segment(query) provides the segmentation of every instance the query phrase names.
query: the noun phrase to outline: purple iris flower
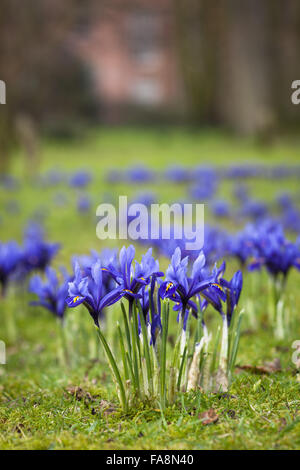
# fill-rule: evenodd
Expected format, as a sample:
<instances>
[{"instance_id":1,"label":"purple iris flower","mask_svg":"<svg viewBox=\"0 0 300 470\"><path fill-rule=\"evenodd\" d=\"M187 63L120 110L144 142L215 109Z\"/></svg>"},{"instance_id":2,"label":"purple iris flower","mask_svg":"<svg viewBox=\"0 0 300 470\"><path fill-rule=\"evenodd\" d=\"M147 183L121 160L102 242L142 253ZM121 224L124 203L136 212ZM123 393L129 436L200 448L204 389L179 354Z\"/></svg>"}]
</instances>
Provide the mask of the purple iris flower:
<instances>
[{"instance_id":1,"label":"purple iris flower","mask_svg":"<svg viewBox=\"0 0 300 470\"><path fill-rule=\"evenodd\" d=\"M213 202L211 207L213 214L217 217L228 217L230 216L230 212L231 210L230 205L227 201L221 200L217 200Z\"/></svg>"},{"instance_id":2,"label":"purple iris flower","mask_svg":"<svg viewBox=\"0 0 300 470\"><path fill-rule=\"evenodd\" d=\"M205 257L202 251L194 262L192 268L191 276L188 276L188 256L181 260L181 251L179 247L177 247L172 257L171 262L166 272L166 280L160 285L159 292L161 298L168 298L177 303L176 309L180 308L184 319L186 313L186 309L192 309L197 316L197 305L191 300L193 297L209 288L216 290L222 294L222 290L217 282L218 273L214 271L213 275L206 276L207 271L204 270L205 262Z\"/></svg>"},{"instance_id":3,"label":"purple iris flower","mask_svg":"<svg viewBox=\"0 0 300 470\"><path fill-rule=\"evenodd\" d=\"M285 238L283 230L281 226L270 222L266 224L258 228L255 241L254 251L254 255L249 265L249 270L254 270L265 266L270 275L276 280L281 274L285 281L292 267L300 268L300 252L298 244L293 243Z\"/></svg>"},{"instance_id":4,"label":"purple iris flower","mask_svg":"<svg viewBox=\"0 0 300 470\"><path fill-rule=\"evenodd\" d=\"M88 212L91 208L91 201L90 197L86 194L80 194L77 200L77 208L78 212L83 213L84 213Z\"/></svg>"},{"instance_id":5,"label":"purple iris flower","mask_svg":"<svg viewBox=\"0 0 300 470\"><path fill-rule=\"evenodd\" d=\"M32 277L29 284L29 291L35 294L39 297L38 301L31 302L31 305L42 306L46 308L56 316L63 319L66 309L66 299L68 292L68 283L70 282L71 278L67 272L61 267L61 272L63 279L61 283L60 282L56 272L53 268L47 267L45 272L46 276L46 280L43 280L38 274Z\"/></svg>"},{"instance_id":6,"label":"purple iris flower","mask_svg":"<svg viewBox=\"0 0 300 470\"><path fill-rule=\"evenodd\" d=\"M119 259L119 267L116 268L111 262L105 267L101 268L110 274L116 282L125 292L125 296L129 302L130 313L131 313L131 309L134 299L140 297L140 291L142 287L150 284L151 278L155 278L163 276L163 272L159 271L159 262L152 257L152 249L150 248L145 255L143 255L141 263L135 262L135 268L132 265L135 254L135 249L131 244L127 249L124 247L120 250Z\"/></svg>"},{"instance_id":7,"label":"purple iris flower","mask_svg":"<svg viewBox=\"0 0 300 470\"><path fill-rule=\"evenodd\" d=\"M123 288L119 286L107 293L104 293L103 284L103 273L100 258L91 266L91 271L89 276L83 276L80 266L78 262L75 263L75 276L73 282L69 283L68 293L69 295L66 300L68 306L72 308L82 304L86 307L93 319L96 326L99 327L99 319L104 308L112 305L122 298L126 293Z\"/></svg>"},{"instance_id":8,"label":"purple iris flower","mask_svg":"<svg viewBox=\"0 0 300 470\"><path fill-rule=\"evenodd\" d=\"M151 321L150 322L151 336L151 340L150 344L151 344L155 345L158 334L162 331L161 315L159 314L154 314Z\"/></svg>"},{"instance_id":9,"label":"purple iris flower","mask_svg":"<svg viewBox=\"0 0 300 470\"><path fill-rule=\"evenodd\" d=\"M231 321L233 313L239 301L243 285L243 278L242 273L240 270L235 273L230 281L226 281L225 279L221 278L220 283L226 294L226 317L229 326Z\"/></svg>"},{"instance_id":10,"label":"purple iris flower","mask_svg":"<svg viewBox=\"0 0 300 470\"><path fill-rule=\"evenodd\" d=\"M21 262L22 258L22 251L18 244L14 241L10 241L6 243L0 243L0 296L5 294L9 281L14 274L17 270Z\"/></svg>"},{"instance_id":11,"label":"purple iris flower","mask_svg":"<svg viewBox=\"0 0 300 470\"><path fill-rule=\"evenodd\" d=\"M23 263L23 268L25 272L36 270L44 271L58 251L60 246L56 243L49 243L44 240L44 234L42 229L39 225L35 223L31 223L25 232L24 240Z\"/></svg>"},{"instance_id":12,"label":"purple iris flower","mask_svg":"<svg viewBox=\"0 0 300 470\"><path fill-rule=\"evenodd\" d=\"M199 181L194 185L190 188L189 193L191 197L195 200L199 201L203 201L211 199L215 195L217 188L217 181L215 180L202 180L204 181Z\"/></svg>"},{"instance_id":13,"label":"purple iris flower","mask_svg":"<svg viewBox=\"0 0 300 470\"><path fill-rule=\"evenodd\" d=\"M254 225L248 224L243 230L235 234L229 235L227 239L226 250L230 257L231 256L237 258L240 264L241 268L244 268L248 259L252 256L255 244L255 235L256 229Z\"/></svg>"},{"instance_id":14,"label":"purple iris flower","mask_svg":"<svg viewBox=\"0 0 300 470\"><path fill-rule=\"evenodd\" d=\"M92 178L90 173L86 171L82 170L73 174L70 179L70 185L73 187L77 188L81 188L85 187L90 183Z\"/></svg>"},{"instance_id":15,"label":"purple iris flower","mask_svg":"<svg viewBox=\"0 0 300 470\"><path fill-rule=\"evenodd\" d=\"M126 178L129 182L136 183L146 183L154 180L154 174L152 171L145 167L141 166L136 166L134 167L129 169L126 174Z\"/></svg>"},{"instance_id":16,"label":"purple iris flower","mask_svg":"<svg viewBox=\"0 0 300 470\"><path fill-rule=\"evenodd\" d=\"M201 294L204 298L206 302L202 308L206 308L208 304L212 305L214 309L220 313L222 317L223 321L227 320L227 325L229 326L231 322L232 316L235 309L238 304L243 284L243 278L242 273L240 270L235 273L230 281L225 280L222 276L223 276L225 269L225 264L223 263L222 267L218 269L219 284L222 291L222 295L219 295L220 291L211 288L211 287L206 290ZM224 312L223 301L226 305L226 311Z\"/></svg>"},{"instance_id":17,"label":"purple iris flower","mask_svg":"<svg viewBox=\"0 0 300 470\"><path fill-rule=\"evenodd\" d=\"M161 316L161 300L158 290L155 295L156 299L154 301L154 292L156 281L156 279L153 275L151 282L151 287L149 288L146 286L142 288L141 292L141 296L139 300L141 307L141 313L143 314L146 324L146 325L150 326L151 339L150 344L155 345L157 337L159 333L162 329ZM140 327L140 318L139 320L139 329Z\"/></svg>"},{"instance_id":18,"label":"purple iris flower","mask_svg":"<svg viewBox=\"0 0 300 470\"><path fill-rule=\"evenodd\" d=\"M106 248L99 253L92 249L90 256L84 255L74 257L74 264L77 260L81 268L84 276L91 276L91 269L93 265L99 258L101 261L101 266L114 266L115 270L119 268L119 264L117 258L117 250L110 249ZM116 283L106 268L102 268L102 273L103 275L102 280L102 284L103 294L105 294L112 290L116 287Z\"/></svg>"},{"instance_id":19,"label":"purple iris flower","mask_svg":"<svg viewBox=\"0 0 300 470\"><path fill-rule=\"evenodd\" d=\"M218 177L217 173L217 169L213 167L202 165L204 166L199 166L194 169L192 175L193 179L196 179L199 183L199 179L201 182L207 180L216 181Z\"/></svg>"}]
</instances>

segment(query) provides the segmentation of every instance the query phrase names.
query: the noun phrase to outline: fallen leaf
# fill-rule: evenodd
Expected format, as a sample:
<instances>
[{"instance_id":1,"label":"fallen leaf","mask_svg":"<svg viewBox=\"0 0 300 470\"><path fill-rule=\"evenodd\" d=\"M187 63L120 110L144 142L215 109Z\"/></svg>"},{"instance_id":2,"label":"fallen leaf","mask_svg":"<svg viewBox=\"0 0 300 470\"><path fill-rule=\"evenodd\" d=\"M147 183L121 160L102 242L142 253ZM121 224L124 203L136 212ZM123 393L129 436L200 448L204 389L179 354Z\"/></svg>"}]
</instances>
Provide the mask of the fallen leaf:
<instances>
[{"instance_id":1,"label":"fallen leaf","mask_svg":"<svg viewBox=\"0 0 300 470\"><path fill-rule=\"evenodd\" d=\"M238 365L235 367L239 370L247 370L254 373L259 374L270 374L274 373L279 372L282 370L280 360L279 358L275 358L274 360L269 362L265 362L263 366L255 366L247 364L245 365Z\"/></svg>"},{"instance_id":2,"label":"fallen leaf","mask_svg":"<svg viewBox=\"0 0 300 470\"><path fill-rule=\"evenodd\" d=\"M219 417L215 410L211 408L210 409L199 414L198 417L202 422L203 425L208 425L217 422Z\"/></svg>"}]
</instances>

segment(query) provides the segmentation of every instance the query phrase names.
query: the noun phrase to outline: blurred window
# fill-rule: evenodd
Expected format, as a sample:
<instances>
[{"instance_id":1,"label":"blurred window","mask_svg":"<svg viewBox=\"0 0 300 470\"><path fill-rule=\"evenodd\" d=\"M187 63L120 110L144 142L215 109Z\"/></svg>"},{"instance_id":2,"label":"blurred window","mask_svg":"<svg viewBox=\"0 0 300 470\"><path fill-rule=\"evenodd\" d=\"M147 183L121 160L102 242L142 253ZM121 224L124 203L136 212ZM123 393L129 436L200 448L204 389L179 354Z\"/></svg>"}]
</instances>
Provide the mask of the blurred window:
<instances>
[{"instance_id":1,"label":"blurred window","mask_svg":"<svg viewBox=\"0 0 300 470\"><path fill-rule=\"evenodd\" d=\"M162 100L163 96L161 84L159 83L157 79L153 78L146 77L144 78L139 78L132 81L130 93L132 100L138 104L150 106L159 104Z\"/></svg>"},{"instance_id":2,"label":"blurred window","mask_svg":"<svg viewBox=\"0 0 300 470\"><path fill-rule=\"evenodd\" d=\"M144 65L153 65L158 61L162 45L162 33L163 25L162 18L157 13L141 11L137 11L130 14L127 20L127 39L130 52L135 61Z\"/></svg>"}]
</instances>

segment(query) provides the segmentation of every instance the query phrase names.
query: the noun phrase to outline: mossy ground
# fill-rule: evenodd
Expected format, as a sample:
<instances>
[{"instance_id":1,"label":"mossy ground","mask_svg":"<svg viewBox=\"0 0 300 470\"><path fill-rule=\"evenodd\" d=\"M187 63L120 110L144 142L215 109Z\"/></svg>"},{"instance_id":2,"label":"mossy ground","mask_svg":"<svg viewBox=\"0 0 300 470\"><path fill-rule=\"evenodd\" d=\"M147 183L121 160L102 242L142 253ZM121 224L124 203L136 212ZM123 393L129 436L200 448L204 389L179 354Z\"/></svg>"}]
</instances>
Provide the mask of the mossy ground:
<instances>
[{"instance_id":1,"label":"mossy ground","mask_svg":"<svg viewBox=\"0 0 300 470\"><path fill-rule=\"evenodd\" d=\"M147 406L139 405L126 415L119 410L115 390L100 345L97 360L90 360L82 347L73 343L76 359L72 367L65 368L57 361L58 330L55 320L49 313L28 306L28 294L13 290L1 306L1 316L12 315L17 329L10 339L2 328L0 338L7 342L7 364L0 367L0 449L300 449L300 385L292 360L292 342L300 337L300 313L299 274L294 272L289 280L288 289L294 320L289 337L279 343L274 337L273 330L267 324L267 288L265 275L257 274L255 287L247 274L241 304L245 308L250 297L254 303L258 328L253 329L246 314L237 362L241 365L261 365L276 358L280 358L282 370L276 373L264 374L237 370L231 389L227 395L205 394L200 391L182 395L175 404L162 414L152 403ZM76 191L68 188L41 188L25 182L16 192L0 192L2 221L1 240L15 238L19 240L26 220L38 209L43 212L49 240L62 242L62 249L54 265L69 264L71 254L88 253L91 248L99 250L105 245L96 238L94 209L109 193L115 197L121 194L132 195L138 191L152 190L158 194L160 200L172 201L186 195L186 185L110 185L103 180L108 168L126 167L130 164L143 164L159 169L171 164L193 165L203 163L228 164L253 160L263 163L298 163L299 149L296 144L277 142L270 147L249 141L240 141L211 132L198 133L177 129L166 129L160 132L125 129L95 131L87 140L78 143L46 142L43 147L42 171L59 165L62 170L87 168L93 172L94 179L89 189L94 205L90 215L78 215L75 206ZM267 182L261 180L249 182L255 196L271 201L276 193L285 188L294 191L298 189L298 181ZM216 411L219 419L214 423L205 426L199 414L211 408ZM66 207L54 207L53 196L57 191L64 192L69 202ZM4 211L9 200L18 201L21 211L14 215ZM21 178L25 167L21 159L15 158L13 165L14 174ZM219 197L230 197L232 184L226 181L220 188ZM83 311L82 321L89 336L94 334L88 314Z\"/></svg>"}]
</instances>

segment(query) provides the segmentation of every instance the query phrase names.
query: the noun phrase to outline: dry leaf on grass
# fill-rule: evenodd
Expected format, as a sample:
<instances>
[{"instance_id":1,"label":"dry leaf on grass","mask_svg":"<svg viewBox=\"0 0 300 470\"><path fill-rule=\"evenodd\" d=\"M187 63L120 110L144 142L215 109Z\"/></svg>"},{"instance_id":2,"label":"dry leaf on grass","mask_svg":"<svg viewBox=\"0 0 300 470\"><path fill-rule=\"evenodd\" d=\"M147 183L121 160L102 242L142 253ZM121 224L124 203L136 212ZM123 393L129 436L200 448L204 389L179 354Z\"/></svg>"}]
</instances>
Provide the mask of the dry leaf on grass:
<instances>
[{"instance_id":1,"label":"dry leaf on grass","mask_svg":"<svg viewBox=\"0 0 300 470\"><path fill-rule=\"evenodd\" d=\"M282 370L280 360L279 358L275 358L274 360L269 362L265 362L263 366L255 366L247 364L242 366L238 365L237 364L236 369L241 370L247 370L254 373L259 374L270 374L274 373L279 372Z\"/></svg>"},{"instance_id":2,"label":"dry leaf on grass","mask_svg":"<svg viewBox=\"0 0 300 470\"><path fill-rule=\"evenodd\" d=\"M219 417L215 410L211 408L212 409L210 409L199 414L198 417L202 422L203 425L208 425L217 422Z\"/></svg>"}]
</instances>

